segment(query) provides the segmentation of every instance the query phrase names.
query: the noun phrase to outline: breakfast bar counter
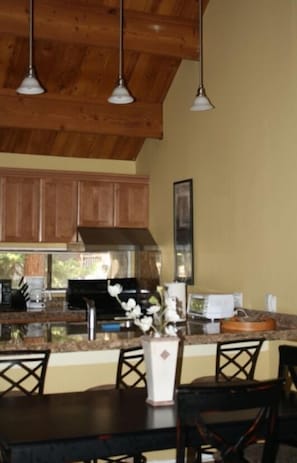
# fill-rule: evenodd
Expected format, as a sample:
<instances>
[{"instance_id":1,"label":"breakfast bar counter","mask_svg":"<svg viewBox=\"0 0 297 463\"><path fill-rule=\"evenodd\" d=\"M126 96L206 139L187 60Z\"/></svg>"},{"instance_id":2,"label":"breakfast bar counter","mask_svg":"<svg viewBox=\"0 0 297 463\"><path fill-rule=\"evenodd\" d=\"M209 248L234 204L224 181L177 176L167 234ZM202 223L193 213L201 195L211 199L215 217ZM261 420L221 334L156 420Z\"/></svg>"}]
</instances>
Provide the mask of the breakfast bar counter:
<instances>
[{"instance_id":1,"label":"breakfast bar counter","mask_svg":"<svg viewBox=\"0 0 297 463\"><path fill-rule=\"evenodd\" d=\"M86 312L82 310L75 311L67 310L44 310L42 311L32 311L14 312L12 311L0 312L0 324L21 324L36 323L59 322L82 322L86 321Z\"/></svg>"},{"instance_id":2,"label":"breakfast bar counter","mask_svg":"<svg viewBox=\"0 0 297 463\"><path fill-rule=\"evenodd\" d=\"M134 327L132 322L127 325L125 321L119 322L97 322L96 340L88 341L86 317L85 311L61 311L30 312L12 312L0 313L0 323L12 326L14 330L29 323L40 323L44 328L43 335L34 337L22 336L12 336L10 340L0 340L0 346L1 350L18 349L50 349L52 353L65 352L92 351L118 349L122 347L127 347L140 345L141 331ZM257 337L261 336L268 340L297 341L297 316L286 314L280 314L244 309L250 319L260 320L269 317L275 319L275 329L259 331L222 331L220 321L211 322L207 320L188 320L178 325L179 336L183 339L185 346L208 344L215 344L220 341Z\"/></svg>"}]
</instances>

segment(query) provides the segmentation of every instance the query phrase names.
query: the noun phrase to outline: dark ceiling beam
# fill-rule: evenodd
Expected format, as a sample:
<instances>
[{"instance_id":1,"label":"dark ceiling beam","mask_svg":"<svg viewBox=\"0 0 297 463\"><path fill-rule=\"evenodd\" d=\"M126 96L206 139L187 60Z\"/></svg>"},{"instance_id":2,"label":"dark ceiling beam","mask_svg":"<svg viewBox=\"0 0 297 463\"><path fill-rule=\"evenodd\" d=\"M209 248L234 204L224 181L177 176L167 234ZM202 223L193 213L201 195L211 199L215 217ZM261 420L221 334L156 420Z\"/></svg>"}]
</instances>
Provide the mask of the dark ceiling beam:
<instances>
[{"instance_id":1,"label":"dark ceiling beam","mask_svg":"<svg viewBox=\"0 0 297 463\"><path fill-rule=\"evenodd\" d=\"M0 89L0 127L9 127L31 129L53 130L111 135L162 139L162 105L136 102L131 105L113 105L96 100L88 101L77 98L57 95L21 96L10 90Z\"/></svg>"},{"instance_id":2,"label":"dark ceiling beam","mask_svg":"<svg viewBox=\"0 0 297 463\"><path fill-rule=\"evenodd\" d=\"M119 38L119 24L118 9L96 6L85 3L85 7L80 0L74 0L70 2L58 0L38 0L34 5L34 36L36 40L40 38L44 39L104 47L117 47ZM157 15L128 10L124 14L124 47L135 51L175 57L183 59L197 59L198 50L197 25L197 18L186 20L171 16ZM0 13L0 32L23 36L28 36L28 2L24 0L1 0Z\"/></svg>"}]
</instances>

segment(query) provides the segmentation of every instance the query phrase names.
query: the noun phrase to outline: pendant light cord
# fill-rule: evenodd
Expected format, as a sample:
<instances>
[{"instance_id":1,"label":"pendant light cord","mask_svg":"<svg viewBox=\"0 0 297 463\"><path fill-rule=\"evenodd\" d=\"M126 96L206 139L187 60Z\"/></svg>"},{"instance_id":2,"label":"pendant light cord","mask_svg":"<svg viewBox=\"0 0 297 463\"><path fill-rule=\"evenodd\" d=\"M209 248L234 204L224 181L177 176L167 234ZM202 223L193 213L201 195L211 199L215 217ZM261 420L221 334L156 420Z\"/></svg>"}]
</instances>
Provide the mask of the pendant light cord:
<instances>
[{"instance_id":1,"label":"pendant light cord","mask_svg":"<svg viewBox=\"0 0 297 463\"><path fill-rule=\"evenodd\" d=\"M202 0L199 0L199 46L200 50L199 65L200 87L203 87L203 28L202 13L203 15L202 8Z\"/></svg>"},{"instance_id":2,"label":"pendant light cord","mask_svg":"<svg viewBox=\"0 0 297 463\"><path fill-rule=\"evenodd\" d=\"M29 71L32 71L33 65L33 38L32 40L33 34L33 0L30 0L29 7Z\"/></svg>"},{"instance_id":3,"label":"pendant light cord","mask_svg":"<svg viewBox=\"0 0 297 463\"><path fill-rule=\"evenodd\" d=\"M123 76L123 60L122 56L123 44L123 0L120 0L119 22L119 68L119 80L121 83L123 79L122 74Z\"/></svg>"}]
</instances>

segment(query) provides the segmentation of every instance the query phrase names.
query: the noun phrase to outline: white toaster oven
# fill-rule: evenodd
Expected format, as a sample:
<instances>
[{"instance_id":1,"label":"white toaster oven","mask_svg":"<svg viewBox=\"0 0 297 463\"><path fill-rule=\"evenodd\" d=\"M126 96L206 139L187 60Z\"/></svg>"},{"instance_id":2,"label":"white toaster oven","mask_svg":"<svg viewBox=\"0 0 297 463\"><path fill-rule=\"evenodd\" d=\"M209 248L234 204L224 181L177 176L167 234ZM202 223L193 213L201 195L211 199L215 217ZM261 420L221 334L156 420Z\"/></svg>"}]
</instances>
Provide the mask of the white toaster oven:
<instances>
[{"instance_id":1,"label":"white toaster oven","mask_svg":"<svg viewBox=\"0 0 297 463\"><path fill-rule=\"evenodd\" d=\"M189 294L187 308L187 313L189 317L201 317L206 318L211 320L218 319L227 318L231 318L234 314L235 305L234 304L234 294L200 294Z\"/></svg>"}]
</instances>

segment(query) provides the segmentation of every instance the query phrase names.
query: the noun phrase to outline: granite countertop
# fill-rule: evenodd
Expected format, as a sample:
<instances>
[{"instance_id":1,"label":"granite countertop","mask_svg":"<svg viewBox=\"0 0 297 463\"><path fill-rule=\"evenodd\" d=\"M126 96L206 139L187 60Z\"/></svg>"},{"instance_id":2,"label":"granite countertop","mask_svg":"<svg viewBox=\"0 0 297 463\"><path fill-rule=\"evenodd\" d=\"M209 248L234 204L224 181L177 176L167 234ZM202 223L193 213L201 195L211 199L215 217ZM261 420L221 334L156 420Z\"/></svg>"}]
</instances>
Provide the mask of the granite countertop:
<instances>
[{"instance_id":1,"label":"granite countertop","mask_svg":"<svg viewBox=\"0 0 297 463\"><path fill-rule=\"evenodd\" d=\"M48 311L35 313L0 313L0 323L20 324L31 323L47 323L52 329L49 337L48 326L44 336L18 338L14 340L0 342L1 350L30 349L51 349L51 352L68 352L119 349L119 348L140 345L141 332L133 327L127 327L123 324L120 329L113 331L103 331L102 323L98 323L97 327L96 340L88 341L84 311ZM226 340L246 339L261 336L268 340L288 340L297 341L297 316L286 314L279 314L260 311L246 310L249 318L258 320L273 317L276 321L276 329L268 331L254 331L220 332L220 322L190 320L179 325L179 334L185 345L211 344Z\"/></svg>"},{"instance_id":2,"label":"granite countertop","mask_svg":"<svg viewBox=\"0 0 297 463\"><path fill-rule=\"evenodd\" d=\"M58 322L86 322L86 312L82 310L45 310L43 311L30 311L16 312L10 311L4 312L0 312L0 324L20 324L35 323Z\"/></svg>"}]
</instances>

